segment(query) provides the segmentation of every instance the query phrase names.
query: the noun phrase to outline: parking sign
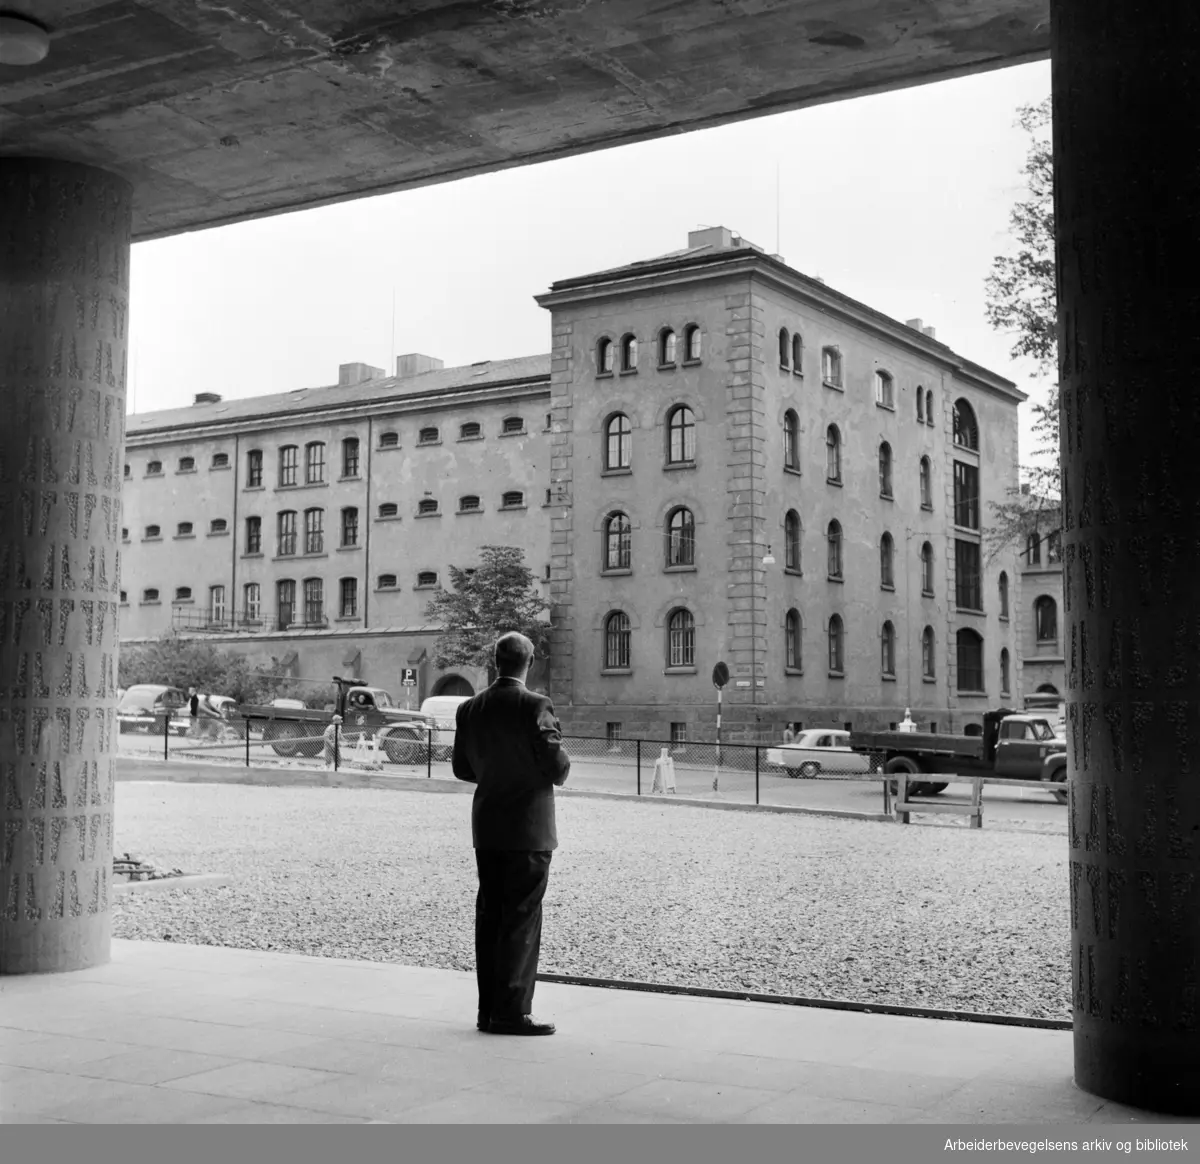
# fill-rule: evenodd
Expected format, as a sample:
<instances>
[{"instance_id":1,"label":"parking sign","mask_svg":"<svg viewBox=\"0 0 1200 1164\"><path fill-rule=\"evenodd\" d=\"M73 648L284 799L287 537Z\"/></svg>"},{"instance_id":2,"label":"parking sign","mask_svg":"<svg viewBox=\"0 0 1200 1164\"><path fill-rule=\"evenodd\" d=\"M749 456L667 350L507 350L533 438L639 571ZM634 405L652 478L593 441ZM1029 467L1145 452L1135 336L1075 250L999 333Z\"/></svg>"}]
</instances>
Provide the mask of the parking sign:
<instances>
[{"instance_id":1,"label":"parking sign","mask_svg":"<svg viewBox=\"0 0 1200 1164\"><path fill-rule=\"evenodd\" d=\"M402 672L402 678L401 682L402 686L415 686L417 683L416 668L404 668Z\"/></svg>"}]
</instances>

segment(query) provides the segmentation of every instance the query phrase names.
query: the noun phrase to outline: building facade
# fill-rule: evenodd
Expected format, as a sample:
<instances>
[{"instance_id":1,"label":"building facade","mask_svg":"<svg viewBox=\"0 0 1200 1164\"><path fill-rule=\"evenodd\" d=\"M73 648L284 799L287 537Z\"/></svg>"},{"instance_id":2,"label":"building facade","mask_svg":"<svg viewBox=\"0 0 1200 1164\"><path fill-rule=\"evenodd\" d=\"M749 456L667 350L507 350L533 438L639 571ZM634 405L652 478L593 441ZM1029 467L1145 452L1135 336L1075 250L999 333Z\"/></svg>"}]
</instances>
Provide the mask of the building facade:
<instances>
[{"instance_id":1,"label":"building facade","mask_svg":"<svg viewBox=\"0 0 1200 1164\"><path fill-rule=\"evenodd\" d=\"M771 738L788 722L877 726L912 718L950 732L1022 693L1018 558L983 554L982 529L989 507L1017 484L1016 386L955 354L918 320L899 323L799 272L720 227L690 234L686 251L557 284L537 300L551 313L551 355L447 370L430 357L400 357L395 378L363 365L343 365L339 386L228 402L206 393L190 408L128 418L122 638L126 642L174 631L213 634L285 674L324 681L341 667L394 690L400 667L419 666L417 696L478 687L484 675L436 672L429 657L437 631L423 617L430 593L483 544L519 545L546 587L555 626L547 686L566 730L585 735L709 738L715 725L714 664L730 666L723 713L735 737Z\"/></svg>"},{"instance_id":2,"label":"building facade","mask_svg":"<svg viewBox=\"0 0 1200 1164\"><path fill-rule=\"evenodd\" d=\"M1027 535L1020 561L1021 585L1021 650L1023 661L1023 695L1040 694L1056 695L1065 701L1066 673L1062 619L1063 597L1063 567L1061 559L1061 537L1056 508L1039 516L1038 524Z\"/></svg>"}]
</instances>

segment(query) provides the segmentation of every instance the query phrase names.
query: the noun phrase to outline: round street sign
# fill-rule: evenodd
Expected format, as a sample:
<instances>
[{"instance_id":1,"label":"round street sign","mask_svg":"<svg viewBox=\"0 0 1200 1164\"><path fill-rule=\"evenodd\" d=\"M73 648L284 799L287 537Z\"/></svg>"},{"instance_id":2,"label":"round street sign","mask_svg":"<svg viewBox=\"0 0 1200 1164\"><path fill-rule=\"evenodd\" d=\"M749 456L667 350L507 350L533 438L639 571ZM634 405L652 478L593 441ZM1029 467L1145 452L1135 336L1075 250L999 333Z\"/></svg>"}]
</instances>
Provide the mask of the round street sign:
<instances>
[{"instance_id":1,"label":"round street sign","mask_svg":"<svg viewBox=\"0 0 1200 1164\"><path fill-rule=\"evenodd\" d=\"M729 669L726 663L721 661L714 666L712 678L714 686L719 689L723 688L729 681L730 674Z\"/></svg>"}]
</instances>

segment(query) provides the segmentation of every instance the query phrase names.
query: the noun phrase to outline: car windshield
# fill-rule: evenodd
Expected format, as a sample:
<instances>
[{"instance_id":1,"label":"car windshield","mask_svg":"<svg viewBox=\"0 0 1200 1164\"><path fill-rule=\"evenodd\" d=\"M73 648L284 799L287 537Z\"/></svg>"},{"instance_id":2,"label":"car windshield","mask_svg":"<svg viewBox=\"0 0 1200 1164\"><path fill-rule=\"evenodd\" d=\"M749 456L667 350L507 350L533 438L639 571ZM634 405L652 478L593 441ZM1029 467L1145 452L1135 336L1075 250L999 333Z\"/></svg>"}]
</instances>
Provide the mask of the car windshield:
<instances>
[{"instance_id":1,"label":"car windshield","mask_svg":"<svg viewBox=\"0 0 1200 1164\"><path fill-rule=\"evenodd\" d=\"M1030 723L1029 727L1034 738L1040 740L1049 740L1055 738L1054 733L1047 721L1043 720L1038 720Z\"/></svg>"},{"instance_id":2,"label":"car windshield","mask_svg":"<svg viewBox=\"0 0 1200 1164\"><path fill-rule=\"evenodd\" d=\"M382 708L388 708L393 706L393 705L387 693L383 691L374 691L374 695L376 706Z\"/></svg>"}]
</instances>

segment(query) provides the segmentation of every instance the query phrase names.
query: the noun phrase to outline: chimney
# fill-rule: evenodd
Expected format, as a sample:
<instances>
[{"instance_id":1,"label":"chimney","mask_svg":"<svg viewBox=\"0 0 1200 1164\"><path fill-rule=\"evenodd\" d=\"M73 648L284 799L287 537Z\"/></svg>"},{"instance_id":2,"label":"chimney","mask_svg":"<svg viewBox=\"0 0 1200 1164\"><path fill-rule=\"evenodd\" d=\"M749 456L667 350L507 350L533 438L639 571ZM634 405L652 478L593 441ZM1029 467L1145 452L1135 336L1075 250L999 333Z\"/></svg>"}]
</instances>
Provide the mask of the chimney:
<instances>
[{"instance_id":1,"label":"chimney","mask_svg":"<svg viewBox=\"0 0 1200 1164\"><path fill-rule=\"evenodd\" d=\"M338 387L351 386L374 380L381 379L385 376L385 370L359 362L339 365Z\"/></svg>"},{"instance_id":2,"label":"chimney","mask_svg":"<svg viewBox=\"0 0 1200 1164\"><path fill-rule=\"evenodd\" d=\"M428 372L444 368L444 362L433 357L417 353L409 353L396 357L396 367L395 374L397 379L405 379Z\"/></svg>"},{"instance_id":3,"label":"chimney","mask_svg":"<svg viewBox=\"0 0 1200 1164\"><path fill-rule=\"evenodd\" d=\"M936 339L936 331L933 326L930 326L922 328L922 333L932 339Z\"/></svg>"},{"instance_id":4,"label":"chimney","mask_svg":"<svg viewBox=\"0 0 1200 1164\"><path fill-rule=\"evenodd\" d=\"M221 395L211 392L204 392L195 394L194 405L203 405L220 403L222 399Z\"/></svg>"},{"instance_id":5,"label":"chimney","mask_svg":"<svg viewBox=\"0 0 1200 1164\"><path fill-rule=\"evenodd\" d=\"M923 331L923 320L919 318L914 318L906 321L906 326L918 331Z\"/></svg>"},{"instance_id":6,"label":"chimney","mask_svg":"<svg viewBox=\"0 0 1200 1164\"><path fill-rule=\"evenodd\" d=\"M823 285L826 283L822 275L817 274L813 276L814 280L819 283Z\"/></svg>"},{"instance_id":7,"label":"chimney","mask_svg":"<svg viewBox=\"0 0 1200 1164\"><path fill-rule=\"evenodd\" d=\"M723 227L711 227L689 232L688 237L688 249L694 249L707 246L716 249L730 249L734 244L734 235L732 231Z\"/></svg>"}]
</instances>

